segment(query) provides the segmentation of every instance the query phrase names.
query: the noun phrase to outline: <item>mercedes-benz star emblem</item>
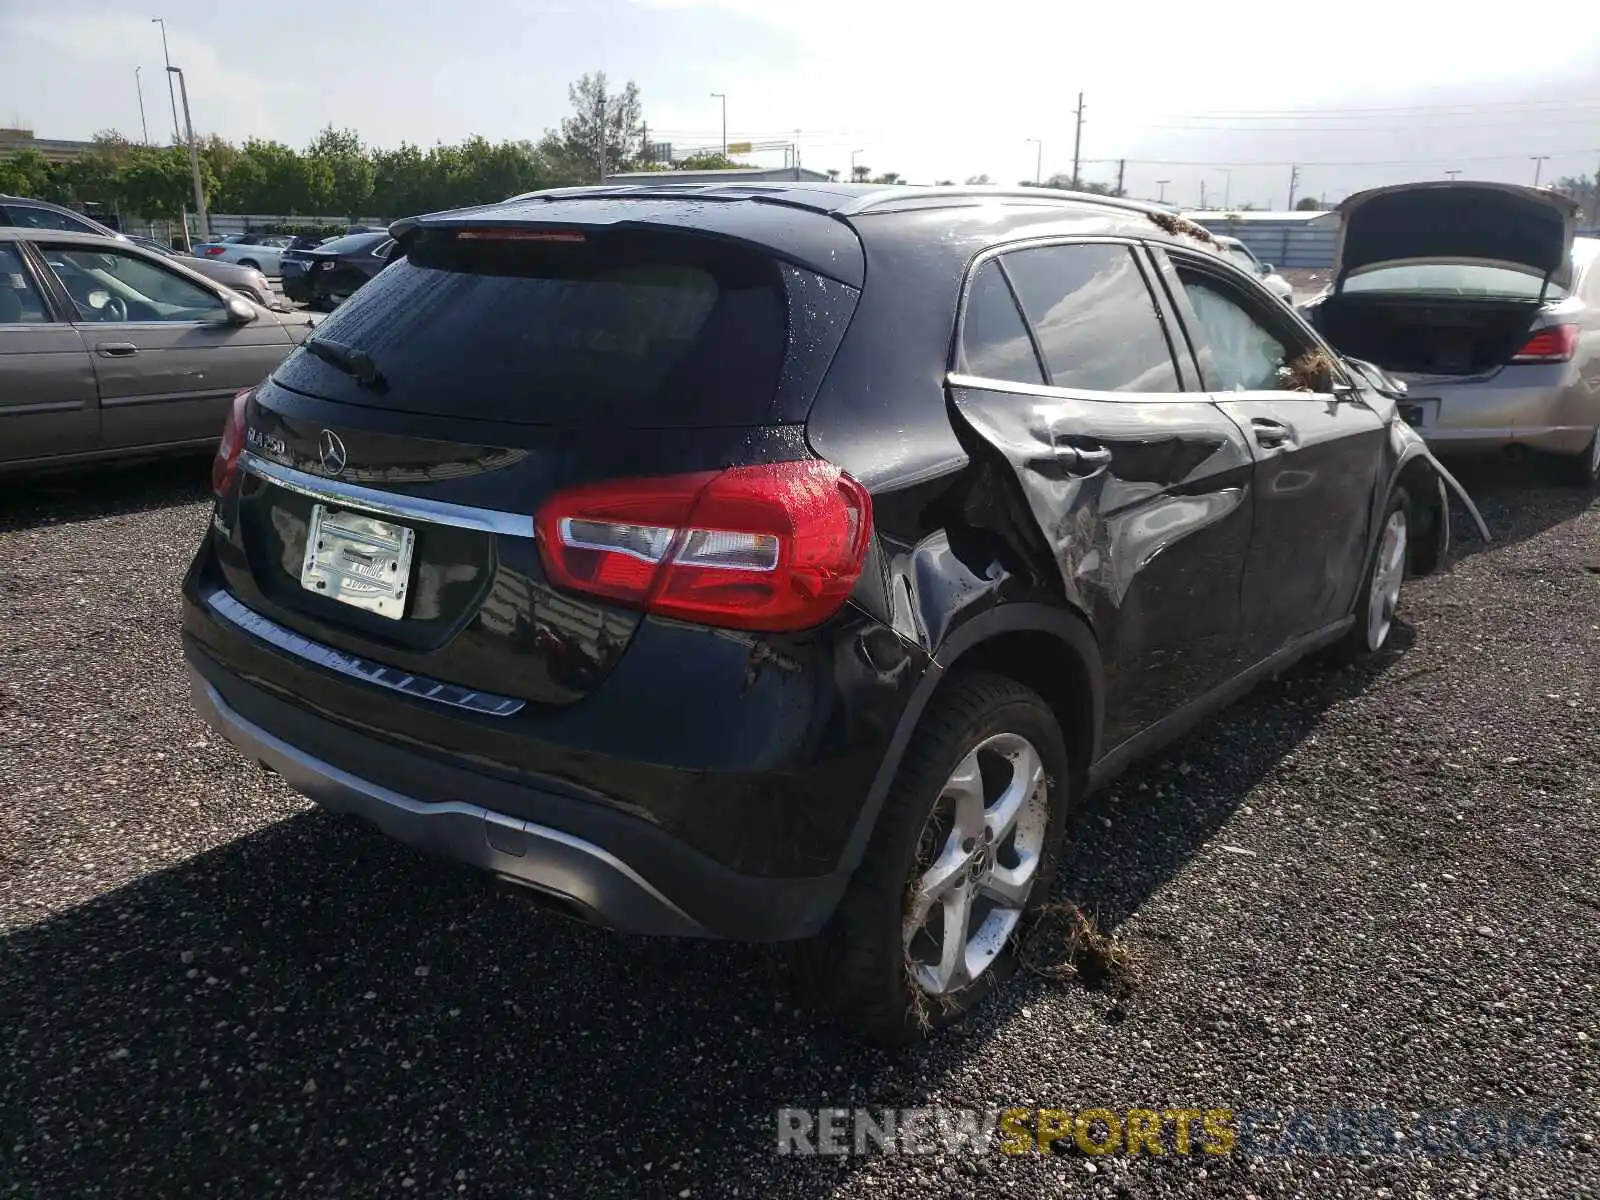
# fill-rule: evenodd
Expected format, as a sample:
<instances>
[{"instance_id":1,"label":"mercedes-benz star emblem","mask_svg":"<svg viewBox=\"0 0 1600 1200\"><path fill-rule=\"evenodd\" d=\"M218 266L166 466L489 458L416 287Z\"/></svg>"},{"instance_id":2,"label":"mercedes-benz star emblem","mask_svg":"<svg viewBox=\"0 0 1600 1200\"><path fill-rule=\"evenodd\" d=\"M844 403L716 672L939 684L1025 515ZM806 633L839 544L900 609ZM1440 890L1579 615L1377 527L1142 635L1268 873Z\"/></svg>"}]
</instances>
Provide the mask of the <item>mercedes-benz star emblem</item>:
<instances>
[{"instance_id":1,"label":"mercedes-benz star emblem","mask_svg":"<svg viewBox=\"0 0 1600 1200\"><path fill-rule=\"evenodd\" d=\"M321 463L325 473L330 476L338 476L347 466L347 455L345 446L339 436L331 430L323 429L320 434L318 443Z\"/></svg>"}]
</instances>

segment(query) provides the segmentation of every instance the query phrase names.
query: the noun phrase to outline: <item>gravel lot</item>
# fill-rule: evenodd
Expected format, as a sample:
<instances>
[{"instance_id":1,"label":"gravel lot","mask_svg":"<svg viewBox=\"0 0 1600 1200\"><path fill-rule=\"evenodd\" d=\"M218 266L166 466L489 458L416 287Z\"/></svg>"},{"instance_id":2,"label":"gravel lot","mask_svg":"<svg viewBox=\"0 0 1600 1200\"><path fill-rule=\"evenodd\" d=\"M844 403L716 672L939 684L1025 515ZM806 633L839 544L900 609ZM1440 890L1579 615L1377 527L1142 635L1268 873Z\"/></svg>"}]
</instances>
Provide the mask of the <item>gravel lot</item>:
<instances>
[{"instance_id":1,"label":"gravel lot","mask_svg":"<svg viewBox=\"0 0 1600 1200\"><path fill-rule=\"evenodd\" d=\"M1308 665L1271 684L1077 813L1063 886L1138 956L1139 987L1128 999L1029 977L935 1046L896 1056L855 1046L789 1006L772 949L624 939L559 922L465 871L433 864L358 827L321 815L214 739L189 709L178 643L177 582L208 517L205 463L187 462L4 488L0 513L0 1196L1116 1196L1582 1196L1600 1188L1600 901L1600 758L1594 735L1600 672L1600 509L1575 490L1544 486L1536 465L1469 475L1499 541L1460 546L1450 573L1409 585L1396 651L1343 673ZM778 1159L773 1152L777 1108L827 1105L1426 1109L1564 1110L1563 1148L1511 1156L1313 1156Z\"/></svg>"}]
</instances>

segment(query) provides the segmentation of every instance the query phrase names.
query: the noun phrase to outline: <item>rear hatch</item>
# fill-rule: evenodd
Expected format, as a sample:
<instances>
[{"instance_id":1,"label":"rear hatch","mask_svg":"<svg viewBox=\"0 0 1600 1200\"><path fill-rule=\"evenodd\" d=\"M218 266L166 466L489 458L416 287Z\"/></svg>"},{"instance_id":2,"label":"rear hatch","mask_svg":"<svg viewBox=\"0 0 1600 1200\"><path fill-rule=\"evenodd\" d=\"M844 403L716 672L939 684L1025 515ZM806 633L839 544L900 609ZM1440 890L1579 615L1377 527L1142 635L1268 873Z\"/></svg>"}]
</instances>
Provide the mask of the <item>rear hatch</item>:
<instances>
[{"instance_id":1,"label":"rear hatch","mask_svg":"<svg viewBox=\"0 0 1600 1200\"><path fill-rule=\"evenodd\" d=\"M247 410L247 437L233 521L219 540L219 583L256 613L327 646L441 683L546 704L571 703L598 685L624 653L640 619L637 604L551 586L534 537L534 516L551 496L617 479L686 475L806 457L802 421L852 313L857 290L817 270L816 255L649 221L584 222L592 206L568 202L551 221L420 225L405 234L406 257L350 298L256 393ZM797 214L832 227L818 232L846 273L860 269L854 233L818 214Z\"/></svg>"},{"instance_id":2,"label":"rear hatch","mask_svg":"<svg viewBox=\"0 0 1600 1200\"><path fill-rule=\"evenodd\" d=\"M1508 184L1431 182L1375 189L1352 196L1339 206L1342 223L1332 291L1307 308L1314 325L1340 350L1407 376L1448 379L1485 379L1512 362L1549 362L1566 342L1548 309L1563 300L1572 282L1576 204L1558 194Z\"/></svg>"}]
</instances>

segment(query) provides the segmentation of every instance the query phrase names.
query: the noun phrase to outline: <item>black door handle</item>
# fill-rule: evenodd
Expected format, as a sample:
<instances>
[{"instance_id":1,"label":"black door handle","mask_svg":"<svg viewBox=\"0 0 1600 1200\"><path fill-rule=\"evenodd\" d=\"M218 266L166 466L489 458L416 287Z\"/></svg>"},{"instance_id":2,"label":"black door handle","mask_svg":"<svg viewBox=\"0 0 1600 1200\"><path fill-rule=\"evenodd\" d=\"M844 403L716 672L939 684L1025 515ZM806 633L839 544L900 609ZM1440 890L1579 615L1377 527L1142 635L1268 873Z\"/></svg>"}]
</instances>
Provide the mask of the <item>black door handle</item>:
<instances>
[{"instance_id":1,"label":"black door handle","mask_svg":"<svg viewBox=\"0 0 1600 1200\"><path fill-rule=\"evenodd\" d=\"M1293 430L1285 424L1265 418L1253 418L1251 422L1253 433L1256 441L1262 448L1277 448L1292 443L1294 439Z\"/></svg>"},{"instance_id":2,"label":"black door handle","mask_svg":"<svg viewBox=\"0 0 1600 1200\"><path fill-rule=\"evenodd\" d=\"M132 343L124 342L102 342L97 344L96 349L104 357L126 357L136 355L138 351L138 347Z\"/></svg>"}]
</instances>

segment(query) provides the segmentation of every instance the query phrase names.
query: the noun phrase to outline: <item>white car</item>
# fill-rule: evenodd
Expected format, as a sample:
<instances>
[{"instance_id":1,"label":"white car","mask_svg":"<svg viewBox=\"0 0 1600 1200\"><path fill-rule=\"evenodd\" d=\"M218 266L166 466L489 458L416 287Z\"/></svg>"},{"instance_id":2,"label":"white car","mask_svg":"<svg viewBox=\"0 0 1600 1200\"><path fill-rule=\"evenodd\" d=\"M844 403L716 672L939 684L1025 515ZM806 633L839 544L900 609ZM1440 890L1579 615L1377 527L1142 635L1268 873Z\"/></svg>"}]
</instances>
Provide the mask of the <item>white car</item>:
<instances>
[{"instance_id":1,"label":"white car","mask_svg":"<svg viewBox=\"0 0 1600 1200\"><path fill-rule=\"evenodd\" d=\"M1293 287L1284 277L1276 273L1271 264L1262 263L1244 243L1235 237L1214 234L1214 240L1239 267L1260 278L1263 284L1284 303L1292 307L1294 303Z\"/></svg>"},{"instance_id":2,"label":"white car","mask_svg":"<svg viewBox=\"0 0 1600 1200\"><path fill-rule=\"evenodd\" d=\"M268 276L279 276L281 255L292 239L283 236L246 233L235 235L219 240L195 244L191 252L195 257L238 264L247 268L256 269Z\"/></svg>"}]
</instances>

